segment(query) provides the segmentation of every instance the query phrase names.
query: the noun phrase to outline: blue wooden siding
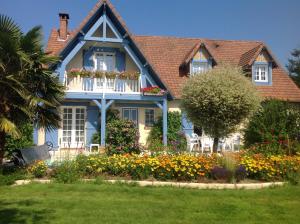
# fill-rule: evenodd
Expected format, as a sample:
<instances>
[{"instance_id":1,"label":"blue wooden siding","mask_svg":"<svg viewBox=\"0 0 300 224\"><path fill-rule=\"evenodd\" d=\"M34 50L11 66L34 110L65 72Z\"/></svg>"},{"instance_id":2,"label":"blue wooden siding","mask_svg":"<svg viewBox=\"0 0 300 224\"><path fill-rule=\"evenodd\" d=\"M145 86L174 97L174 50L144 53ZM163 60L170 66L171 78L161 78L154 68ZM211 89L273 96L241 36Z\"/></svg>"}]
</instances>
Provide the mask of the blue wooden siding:
<instances>
[{"instance_id":1,"label":"blue wooden siding","mask_svg":"<svg viewBox=\"0 0 300 224\"><path fill-rule=\"evenodd\" d=\"M188 120L187 115L186 117L186 113L183 112L182 115L182 131L186 134L191 136L191 135L194 131L194 126L192 122Z\"/></svg>"},{"instance_id":2,"label":"blue wooden siding","mask_svg":"<svg viewBox=\"0 0 300 224\"><path fill-rule=\"evenodd\" d=\"M45 139L46 143L47 141L52 142L54 148L58 148L59 146L58 131L58 129L53 129L55 130L47 131L46 130Z\"/></svg>"},{"instance_id":3,"label":"blue wooden siding","mask_svg":"<svg viewBox=\"0 0 300 224\"><path fill-rule=\"evenodd\" d=\"M36 146L38 143L38 128L35 127L33 131L33 141Z\"/></svg>"},{"instance_id":4,"label":"blue wooden siding","mask_svg":"<svg viewBox=\"0 0 300 224\"><path fill-rule=\"evenodd\" d=\"M91 144L91 140L93 135L98 131L100 127L99 126L98 120L99 116L99 108L96 106L88 106L87 109L86 127L86 144Z\"/></svg>"}]
</instances>

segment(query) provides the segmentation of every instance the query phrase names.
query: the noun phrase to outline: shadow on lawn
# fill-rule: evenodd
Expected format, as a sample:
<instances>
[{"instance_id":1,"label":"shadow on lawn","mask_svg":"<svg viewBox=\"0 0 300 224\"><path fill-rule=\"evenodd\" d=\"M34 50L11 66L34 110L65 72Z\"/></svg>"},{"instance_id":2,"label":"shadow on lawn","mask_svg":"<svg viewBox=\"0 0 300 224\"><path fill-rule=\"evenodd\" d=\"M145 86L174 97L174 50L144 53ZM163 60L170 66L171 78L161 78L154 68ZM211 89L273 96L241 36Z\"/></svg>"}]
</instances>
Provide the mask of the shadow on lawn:
<instances>
[{"instance_id":1,"label":"shadow on lawn","mask_svg":"<svg viewBox=\"0 0 300 224\"><path fill-rule=\"evenodd\" d=\"M40 209L34 208L33 207L33 206L38 207L36 202L32 200L22 200L24 201L3 202L0 201L0 223L7 224L15 224L36 223L40 223L47 224L51 218L54 210L48 209L38 208Z\"/></svg>"}]
</instances>

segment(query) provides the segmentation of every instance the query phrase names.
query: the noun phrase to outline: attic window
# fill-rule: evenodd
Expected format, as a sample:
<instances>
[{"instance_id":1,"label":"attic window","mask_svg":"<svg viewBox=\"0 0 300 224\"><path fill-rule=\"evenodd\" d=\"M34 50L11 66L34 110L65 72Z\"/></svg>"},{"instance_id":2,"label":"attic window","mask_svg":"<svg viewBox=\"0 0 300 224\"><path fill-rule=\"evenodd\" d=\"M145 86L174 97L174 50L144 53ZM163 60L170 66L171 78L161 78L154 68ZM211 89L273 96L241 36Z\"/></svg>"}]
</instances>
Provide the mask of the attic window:
<instances>
[{"instance_id":1,"label":"attic window","mask_svg":"<svg viewBox=\"0 0 300 224\"><path fill-rule=\"evenodd\" d=\"M192 61L191 64L191 69L190 71L191 75L194 75L203 73L209 70L209 66L208 62L194 61Z\"/></svg>"},{"instance_id":2,"label":"attic window","mask_svg":"<svg viewBox=\"0 0 300 224\"><path fill-rule=\"evenodd\" d=\"M268 65L255 65L254 68L255 69L254 74L254 78L255 82L268 82Z\"/></svg>"}]
</instances>

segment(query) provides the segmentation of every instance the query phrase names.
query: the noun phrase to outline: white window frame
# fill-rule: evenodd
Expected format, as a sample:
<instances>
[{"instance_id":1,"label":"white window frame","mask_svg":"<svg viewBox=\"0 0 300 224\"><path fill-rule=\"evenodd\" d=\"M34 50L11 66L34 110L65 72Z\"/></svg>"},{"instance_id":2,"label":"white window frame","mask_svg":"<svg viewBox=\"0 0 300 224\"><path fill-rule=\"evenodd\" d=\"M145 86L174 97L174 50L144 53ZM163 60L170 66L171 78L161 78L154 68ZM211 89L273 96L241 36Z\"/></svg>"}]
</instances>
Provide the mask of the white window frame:
<instances>
[{"instance_id":1,"label":"white window frame","mask_svg":"<svg viewBox=\"0 0 300 224\"><path fill-rule=\"evenodd\" d=\"M136 124L137 128L139 124L139 111L137 107L122 107L122 119L126 119L124 117L124 110L131 110L129 111L134 110L136 110L137 115Z\"/></svg>"},{"instance_id":2,"label":"white window frame","mask_svg":"<svg viewBox=\"0 0 300 224\"><path fill-rule=\"evenodd\" d=\"M210 69L208 61L191 61L190 64L190 73L193 77L193 75L201 74L206 72ZM194 71L194 66L195 64L199 64L198 69L197 67L197 71Z\"/></svg>"},{"instance_id":3,"label":"white window frame","mask_svg":"<svg viewBox=\"0 0 300 224\"><path fill-rule=\"evenodd\" d=\"M97 68L97 55L103 54L104 60L105 61L107 56L110 55L114 56L112 57L113 61L112 59L112 64L113 70L111 71L115 71L116 67L116 56L114 52L95 52L93 57L94 63L94 71L98 71ZM98 70L101 71L108 71L106 70Z\"/></svg>"},{"instance_id":4,"label":"white window frame","mask_svg":"<svg viewBox=\"0 0 300 224\"><path fill-rule=\"evenodd\" d=\"M153 108L145 108L145 127L153 127L155 122L155 109ZM149 110L153 111L153 124L149 125L147 125L146 119L147 121L146 111Z\"/></svg>"},{"instance_id":5,"label":"white window frame","mask_svg":"<svg viewBox=\"0 0 300 224\"><path fill-rule=\"evenodd\" d=\"M60 108L61 114L61 127L59 130L59 142L60 148L69 148L67 147L73 148L84 147L86 143L86 134L87 136L86 130L87 120L86 122L87 116L87 110L86 106L63 106ZM64 109L72 109L72 115L71 134L71 141L70 143L66 142L63 141L63 121ZM76 109L84 109L84 141L82 142L76 142Z\"/></svg>"},{"instance_id":6,"label":"white window frame","mask_svg":"<svg viewBox=\"0 0 300 224\"><path fill-rule=\"evenodd\" d=\"M107 55L111 55L112 57L112 68L113 68L112 72L116 70L116 56L114 52L95 52L93 56L94 64L94 71L98 71L97 68L98 65L97 60L98 55L100 55L102 54L104 58L104 62L106 59ZM95 83L96 81L96 86L95 88L99 90L103 89L105 84L105 78L96 78ZM115 85L115 84L112 80L108 80L110 81L106 82L106 88L109 89L113 89ZM108 71L106 70L98 70L101 71Z\"/></svg>"},{"instance_id":7,"label":"white window frame","mask_svg":"<svg viewBox=\"0 0 300 224\"><path fill-rule=\"evenodd\" d=\"M262 82L267 83L269 78L268 79L269 73L268 68L269 68L267 64L256 64L258 65L254 65L254 71L253 73L254 77L254 81L257 82ZM264 69L265 74L263 75L265 75L265 79L262 79L262 75L263 73L262 69Z\"/></svg>"}]
</instances>

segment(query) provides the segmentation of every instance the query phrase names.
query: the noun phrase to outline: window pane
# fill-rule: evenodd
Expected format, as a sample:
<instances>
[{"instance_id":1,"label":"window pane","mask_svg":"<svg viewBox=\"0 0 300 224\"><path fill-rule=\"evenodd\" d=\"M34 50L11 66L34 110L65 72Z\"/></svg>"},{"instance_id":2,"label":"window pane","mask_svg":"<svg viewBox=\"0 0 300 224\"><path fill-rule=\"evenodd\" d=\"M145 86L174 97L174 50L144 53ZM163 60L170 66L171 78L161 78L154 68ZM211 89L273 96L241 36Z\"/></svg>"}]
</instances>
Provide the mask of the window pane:
<instances>
[{"instance_id":1,"label":"window pane","mask_svg":"<svg viewBox=\"0 0 300 224\"><path fill-rule=\"evenodd\" d=\"M129 120L130 119L129 110L130 109L123 109L123 117L124 119L128 119Z\"/></svg>"},{"instance_id":2,"label":"window pane","mask_svg":"<svg viewBox=\"0 0 300 224\"><path fill-rule=\"evenodd\" d=\"M255 67L254 80L257 81L266 81L264 82L268 81L268 65L256 65Z\"/></svg>"},{"instance_id":3,"label":"window pane","mask_svg":"<svg viewBox=\"0 0 300 224\"><path fill-rule=\"evenodd\" d=\"M193 74L197 74L206 72L208 69L208 63L206 62L196 62L198 61L194 62L196 61L192 62L192 69L191 73Z\"/></svg>"},{"instance_id":4,"label":"window pane","mask_svg":"<svg viewBox=\"0 0 300 224\"><path fill-rule=\"evenodd\" d=\"M152 127L154 124L154 110L152 109L146 109L145 112L145 125L148 127Z\"/></svg>"},{"instance_id":5,"label":"window pane","mask_svg":"<svg viewBox=\"0 0 300 224\"><path fill-rule=\"evenodd\" d=\"M113 71L114 70L113 65L113 55L107 55L106 58L106 70L109 71Z\"/></svg>"}]
</instances>

